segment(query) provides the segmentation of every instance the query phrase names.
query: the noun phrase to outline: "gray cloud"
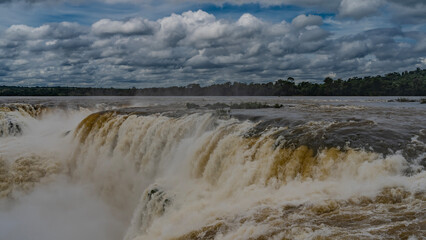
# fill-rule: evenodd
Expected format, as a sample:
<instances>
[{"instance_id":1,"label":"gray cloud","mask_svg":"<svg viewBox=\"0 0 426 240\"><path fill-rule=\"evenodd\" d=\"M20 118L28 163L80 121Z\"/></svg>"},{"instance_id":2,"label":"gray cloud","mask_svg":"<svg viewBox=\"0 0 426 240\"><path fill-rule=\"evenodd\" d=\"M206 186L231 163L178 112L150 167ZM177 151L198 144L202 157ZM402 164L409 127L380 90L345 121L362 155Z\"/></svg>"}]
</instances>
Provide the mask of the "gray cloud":
<instances>
[{"instance_id":1,"label":"gray cloud","mask_svg":"<svg viewBox=\"0 0 426 240\"><path fill-rule=\"evenodd\" d=\"M422 24L426 23L426 2L422 1L422 2L413 0L403 4L392 4L390 7L390 11L392 12L392 16L395 22L407 24Z\"/></svg>"},{"instance_id":2,"label":"gray cloud","mask_svg":"<svg viewBox=\"0 0 426 240\"><path fill-rule=\"evenodd\" d=\"M8 39L22 41L22 40L37 39L67 39L74 38L80 35L85 32L85 28L75 23L64 22L60 23L56 23L46 24L39 27L31 27L24 25L13 25L7 29L5 33L7 38Z\"/></svg>"},{"instance_id":3,"label":"gray cloud","mask_svg":"<svg viewBox=\"0 0 426 240\"><path fill-rule=\"evenodd\" d=\"M423 0L389 0L389 2L397 3L397 4L409 6L415 6L425 4L425 1Z\"/></svg>"},{"instance_id":4,"label":"gray cloud","mask_svg":"<svg viewBox=\"0 0 426 240\"><path fill-rule=\"evenodd\" d=\"M303 28L307 26L318 26L322 24L322 18L319 16L311 15L305 16L307 15L300 15L298 16L292 20L292 22L293 26L300 29L301 28Z\"/></svg>"},{"instance_id":5,"label":"gray cloud","mask_svg":"<svg viewBox=\"0 0 426 240\"><path fill-rule=\"evenodd\" d=\"M133 18L126 21L113 21L109 19L103 19L98 21L92 25L92 30L94 34L99 35L113 35L117 34L124 35L141 35L152 34L158 26L158 24L141 18Z\"/></svg>"},{"instance_id":6,"label":"gray cloud","mask_svg":"<svg viewBox=\"0 0 426 240\"><path fill-rule=\"evenodd\" d=\"M339 7L339 11L338 12L340 17L348 18L359 19L369 16L375 15L384 2L383 0L355 0L357 1L351 0L342 0Z\"/></svg>"},{"instance_id":7,"label":"gray cloud","mask_svg":"<svg viewBox=\"0 0 426 240\"><path fill-rule=\"evenodd\" d=\"M341 78L345 78L361 73L376 74L409 69L418 66L426 67L426 50L425 33L417 31L405 32L398 28L385 28L368 30L354 35L332 38L333 34L325 29L321 16L311 15L299 15L289 22L269 23L245 13L236 21L225 21L203 11L189 11L181 14L173 14L155 21L139 18L133 18L121 21L106 19L99 20L89 27L73 23L55 23L34 27L23 25L12 25L0 35L0 84L21 85L60 85L141 87L175 85L184 85L197 82L203 84L224 81L272 81L283 77L292 76L299 80L320 80L332 73Z\"/></svg>"},{"instance_id":8,"label":"gray cloud","mask_svg":"<svg viewBox=\"0 0 426 240\"><path fill-rule=\"evenodd\" d=\"M146 7L157 7L162 4L164 5L177 6L190 3L197 4L204 3L220 5L227 3L238 5L247 4L259 4L264 7L292 5L294 6L305 7L319 11L323 11L335 14L344 19L352 19L359 20L366 17L381 15L381 11L388 11L388 7L396 22L413 24L419 21L425 22L426 2L423 0L326 0L328 1L320 0L165 0L158 2L151 0L91 0L87 1L75 0L0 0L0 4L11 3L26 3L30 4L46 2L51 4L67 2L77 3L88 2L103 2L108 4L125 3L135 4ZM143 24L145 23L127 23L128 25L137 24L141 24L134 29L129 29L130 32L142 32L149 31L150 27ZM128 34L126 31L119 34ZM113 24L121 24L119 23L110 23Z\"/></svg>"}]
</instances>

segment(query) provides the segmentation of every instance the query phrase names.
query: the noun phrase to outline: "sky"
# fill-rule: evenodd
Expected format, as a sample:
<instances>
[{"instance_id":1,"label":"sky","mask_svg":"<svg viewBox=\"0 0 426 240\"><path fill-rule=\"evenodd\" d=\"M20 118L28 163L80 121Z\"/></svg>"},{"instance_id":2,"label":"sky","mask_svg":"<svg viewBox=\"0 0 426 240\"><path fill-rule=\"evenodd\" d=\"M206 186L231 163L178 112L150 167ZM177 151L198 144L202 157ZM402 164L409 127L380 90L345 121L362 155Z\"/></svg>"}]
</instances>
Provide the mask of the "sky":
<instances>
[{"instance_id":1,"label":"sky","mask_svg":"<svg viewBox=\"0 0 426 240\"><path fill-rule=\"evenodd\" d=\"M426 0L217 0L64 0L0 0L0 85L35 86L114 87L118 88L183 86L194 83L205 85L228 82L267 82L293 77L298 82L305 81L322 82L325 77L339 78L343 79L426 68Z\"/></svg>"}]
</instances>

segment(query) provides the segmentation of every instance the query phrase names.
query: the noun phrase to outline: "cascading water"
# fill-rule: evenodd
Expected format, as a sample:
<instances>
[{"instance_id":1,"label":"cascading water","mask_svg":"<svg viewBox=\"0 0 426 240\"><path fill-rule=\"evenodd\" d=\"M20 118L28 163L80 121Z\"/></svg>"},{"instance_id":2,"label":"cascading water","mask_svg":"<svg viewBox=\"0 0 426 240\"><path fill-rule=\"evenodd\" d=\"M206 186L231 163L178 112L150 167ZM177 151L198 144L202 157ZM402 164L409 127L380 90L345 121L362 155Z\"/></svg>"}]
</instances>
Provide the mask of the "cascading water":
<instances>
[{"instance_id":1,"label":"cascading water","mask_svg":"<svg viewBox=\"0 0 426 240\"><path fill-rule=\"evenodd\" d=\"M39 234L34 230L32 239L52 239L59 235L61 239L83 238L98 239L325 239L420 239L425 236L426 183L424 129L414 126L409 135L406 129L390 128L376 120L359 121L351 117L340 119L341 115L355 110L335 107L336 115L331 120L322 116L308 120L296 114L322 113L325 109L301 104L299 109L290 108L282 110L291 117L254 120L241 115L254 115L249 111L231 112L231 117L224 111L201 110L193 111L157 107L151 108L132 108L101 111L97 109L71 110L51 109L45 114L23 116L25 128L20 136L11 134L0 137L0 181L1 211L14 220L20 209L30 209L32 199L38 199L39 195L57 197L55 186L61 186L67 199L80 204L74 205L63 199L64 206L82 209L73 216L55 216L51 219L68 219L70 228L82 227L77 223L91 218L85 214L88 210L104 219L97 226L98 232L86 229L77 235L64 230L44 229L48 233ZM0 238L17 239L17 233L0 227ZM413 113L422 118L422 112L414 108ZM8 221L0 216L0 224ZM20 112L15 109L1 113ZM259 115L271 115L260 110ZM27 147L24 152L18 145ZM397 131L405 131L399 137ZM398 136L395 140L388 136Z\"/></svg>"}]
</instances>

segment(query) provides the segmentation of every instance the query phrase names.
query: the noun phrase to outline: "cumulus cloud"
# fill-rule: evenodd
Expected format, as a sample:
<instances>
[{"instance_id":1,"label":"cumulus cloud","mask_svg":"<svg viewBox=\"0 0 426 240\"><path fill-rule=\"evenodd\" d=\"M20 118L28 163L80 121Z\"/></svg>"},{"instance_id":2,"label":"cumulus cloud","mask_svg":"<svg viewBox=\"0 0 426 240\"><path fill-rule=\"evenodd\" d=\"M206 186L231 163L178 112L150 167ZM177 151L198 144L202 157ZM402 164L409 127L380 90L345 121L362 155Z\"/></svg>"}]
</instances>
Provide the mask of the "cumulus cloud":
<instances>
[{"instance_id":1,"label":"cumulus cloud","mask_svg":"<svg viewBox=\"0 0 426 240\"><path fill-rule=\"evenodd\" d=\"M75 23L63 22L61 23L56 23L46 24L39 27L32 27L24 25L13 25L6 30L7 38L15 40L42 39L50 38L57 39L66 39L73 38L81 34L85 31L85 28Z\"/></svg>"},{"instance_id":2,"label":"cumulus cloud","mask_svg":"<svg viewBox=\"0 0 426 240\"><path fill-rule=\"evenodd\" d=\"M292 76L299 80L320 80L329 73L336 73L336 77L344 78L362 73L369 74L377 74L410 68L422 63L426 54L425 34L418 31L405 32L398 28L379 28L337 38L323 24L323 17L315 15L300 15L287 22L269 23L250 14L243 14L234 21L227 21L200 10L175 14L155 20L136 18L121 20L102 19L87 27L74 23L52 23L39 26L13 25L6 29L0 38L0 84L17 85L57 85L141 87L156 86L183 85L190 83L210 83L218 81L271 81L288 76Z\"/></svg>"},{"instance_id":3,"label":"cumulus cloud","mask_svg":"<svg viewBox=\"0 0 426 240\"><path fill-rule=\"evenodd\" d=\"M126 35L141 35L152 34L158 26L158 24L145 19L139 18L133 18L126 21L113 21L109 19L103 19L98 21L92 25L92 30L94 34L99 35L113 35L117 34Z\"/></svg>"},{"instance_id":4,"label":"cumulus cloud","mask_svg":"<svg viewBox=\"0 0 426 240\"><path fill-rule=\"evenodd\" d=\"M307 15L309 16L304 15L300 15L298 16L292 20L292 24L297 28L303 28L307 26L318 26L322 24L322 19L320 16L312 15Z\"/></svg>"},{"instance_id":5,"label":"cumulus cloud","mask_svg":"<svg viewBox=\"0 0 426 240\"><path fill-rule=\"evenodd\" d=\"M12 25L11 27L7 29L6 34L12 39L18 40L23 39L33 38L35 39L42 38L47 35L48 29L49 31L49 26L45 25L35 28L24 25Z\"/></svg>"},{"instance_id":6,"label":"cumulus cloud","mask_svg":"<svg viewBox=\"0 0 426 240\"><path fill-rule=\"evenodd\" d=\"M339 16L343 17L347 17L356 19L360 19L367 16L375 15L379 8L384 2L383 0L355 0L357 1L351 0L342 0L339 7Z\"/></svg>"}]
</instances>

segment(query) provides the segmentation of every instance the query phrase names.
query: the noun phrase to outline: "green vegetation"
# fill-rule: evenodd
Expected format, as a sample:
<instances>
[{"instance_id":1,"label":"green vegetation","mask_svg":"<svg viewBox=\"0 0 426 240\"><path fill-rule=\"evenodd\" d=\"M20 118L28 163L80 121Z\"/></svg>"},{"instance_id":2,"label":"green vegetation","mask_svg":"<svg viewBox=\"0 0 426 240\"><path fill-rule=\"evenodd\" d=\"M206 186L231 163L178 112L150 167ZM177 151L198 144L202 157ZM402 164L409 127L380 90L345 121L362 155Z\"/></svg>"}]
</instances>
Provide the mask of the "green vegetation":
<instances>
[{"instance_id":1,"label":"green vegetation","mask_svg":"<svg viewBox=\"0 0 426 240\"><path fill-rule=\"evenodd\" d=\"M403 98L400 98L396 99L392 99L387 101L390 102L420 102L422 104L426 103L426 99L425 98L421 99L417 99Z\"/></svg>"},{"instance_id":2,"label":"green vegetation","mask_svg":"<svg viewBox=\"0 0 426 240\"><path fill-rule=\"evenodd\" d=\"M270 105L264 103L254 102L245 102L243 103L235 104L231 104L230 107L232 109L251 109L268 108L281 108L283 105L280 104Z\"/></svg>"},{"instance_id":3,"label":"green vegetation","mask_svg":"<svg viewBox=\"0 0 426 240\"><path fill-rule=\"evenodd\" d=\"M399 98L395 100L398 102L416 102L416 100L407 98Z\"/></svg>"},{"instance_id":4,"label":"green vegetation","mask_svg":"<svg viewBox=\"0 0 426 240\"><path fill-rule=\"evenodd\" d=\"M271 108L280 108L284 106L282 104L278 104L270 105L265 103L255 102L251 102L233 103L229 105L225 103L223 103L217 102L219 103L209 104L206 105L202 108L213 109L250 109ZM196 104L191 103L187 103L186 106L189 109L200 108L200 106Z\"/></svg>"},{"instance_id":5,"label":"green vegetation","mask_svg":"<svg viewBox=\"0 0 426 240\"><path fill-rule=\"evenodd\" d=\"M192 103L187 103L186 106L189 110L190 109L199 108L200 106L196 104Z\"/></svg>"},{"instance_id":6,"label":"green vegetation","mask_svg":"<svg viewBox=\"0 0 426 240\"><path fill-rule=\"evenodd\" d=\"M0 86L0 96L168 96L272 96L426 96L426 69L417 68L415 71L407 71L400 73L395 72L387 74L383 76L377 76L360 78L358 77L350 78L345 81L341 79L334 80L331 78L327 77L322 84L317 83L305 82L295 83L293 78L290 77L285 80L280 79L274 82L262 83L251 83L229 82L202 87L198 84L191 84L185 87L150 88L140 89L133 88L129 89L99 88L52 87L30 87Z\"/></svg>"},{"instance_id":7,"label":"green vegetation","mask_svg":"<svg viewBox=\"0 0 426 240\"><path fill-rule=\"evenodd\" d=\"M212 104L208 104L204 106L205 108L212 109L218 109L229 108L229 105L228 105L224 103L216 103Z\"/></svg>"}]
</instances>

